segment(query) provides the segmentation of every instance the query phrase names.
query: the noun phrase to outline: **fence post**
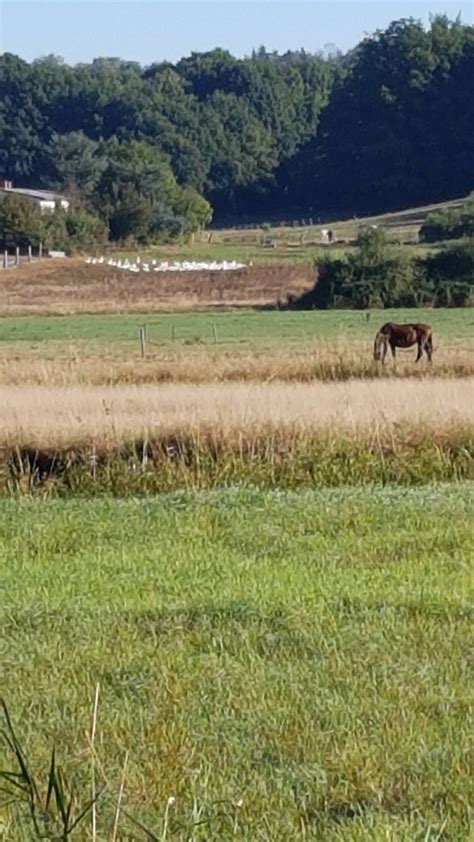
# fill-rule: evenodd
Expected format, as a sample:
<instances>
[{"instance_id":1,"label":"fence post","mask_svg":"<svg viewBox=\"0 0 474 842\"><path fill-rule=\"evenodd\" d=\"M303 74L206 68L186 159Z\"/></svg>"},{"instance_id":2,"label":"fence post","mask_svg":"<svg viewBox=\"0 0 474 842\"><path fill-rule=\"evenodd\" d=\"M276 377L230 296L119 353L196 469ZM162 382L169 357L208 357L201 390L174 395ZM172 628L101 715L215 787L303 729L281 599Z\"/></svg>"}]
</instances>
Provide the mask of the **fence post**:
<instances>
[{"instance_id":1,"label":"fence post","mask_svg":"<svg viewBox=\"0 0 474 842\"><path fill-rule=\"evenodd\" d=\"M145 330L142 326L139 331L139 339L140 341L141 355L143 359L145 357L146 347L146 341Z\"/></svg>"},{"instance_id":2,"label":"fence post","mask_svg":"<svg viewBox=\"0 0 474 842\"><path fill-rule=\"evenodd\" d=\"M39 245L39 249L38 254L40 260L42 259L43 253L43 245L40 241Z\"/></svg>"},{"instance_id":3,"label":"fence post","mask_svg":"<svg viewBox=\"0 0 474 842\"><path fill-rule=\"evenodd\" d=\"M15 266L18 266L20 262L20 251L19 246L16 247L15 258Z\"/></svg>"},{"instance_id":4,"label":"fence post","mask_svg":"<svg viewBox=\"0 0 474 842\"><path fill-rule=\"evenodd\" d=\"M3 262L3 266L6 270L8 267L8 252L6 249L4 252Z\"/></svg>"},{"instance_id":5,"label":"fence post","mask_svg":"<svg viewBox=\"0 0 474 842\"><path fill-rule=\"evenodd\" d=\"M31 245L28 245L28 261L31 262L32 262L32 249Z\"/></svg>"}]
</instances>

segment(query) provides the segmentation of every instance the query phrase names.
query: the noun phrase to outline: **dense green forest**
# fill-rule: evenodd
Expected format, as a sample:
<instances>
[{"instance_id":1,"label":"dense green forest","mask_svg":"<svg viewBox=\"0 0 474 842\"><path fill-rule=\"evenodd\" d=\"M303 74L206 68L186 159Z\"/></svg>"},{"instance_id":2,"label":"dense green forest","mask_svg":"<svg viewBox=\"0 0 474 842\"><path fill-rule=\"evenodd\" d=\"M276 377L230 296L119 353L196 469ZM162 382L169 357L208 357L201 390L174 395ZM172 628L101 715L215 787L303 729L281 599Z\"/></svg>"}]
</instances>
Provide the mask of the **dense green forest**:
<instances>
[{"instance_id":1,"label":"dense green forest","mask_svg":"<svg viewBox=\"0 0 474 842\"><path fill-rule=\"evenodd\" d=\"M298 51L280 55L260 50L241 60L220 49L184 58L176 64L160 63L144 68L137 63L105 58L72 67L53 56L28 63L9 53L0 56L0 176L13 180L16 186L43 186L67 191L81 207L101 216L113 239L146 238L191 231L214 220L239 222L276 217L376 212L466 194L474 188L472 141L474 126L474 27L436 16L427 29L415 20L402 20L364 40L351 53L326 56Z\"/></svg>"}]
</instances>

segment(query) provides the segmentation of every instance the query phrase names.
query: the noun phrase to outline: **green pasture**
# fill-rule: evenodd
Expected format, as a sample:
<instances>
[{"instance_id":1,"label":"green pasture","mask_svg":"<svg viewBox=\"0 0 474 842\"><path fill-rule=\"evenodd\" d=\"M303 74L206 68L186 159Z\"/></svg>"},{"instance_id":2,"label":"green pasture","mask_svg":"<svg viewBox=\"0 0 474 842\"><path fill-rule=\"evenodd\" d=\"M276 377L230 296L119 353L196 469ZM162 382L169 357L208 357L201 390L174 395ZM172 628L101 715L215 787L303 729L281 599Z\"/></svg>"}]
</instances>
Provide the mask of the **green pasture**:
<instances>
[{"instance_id":1,"label":"green pasture","mask_svg":"<svg viewBox=\"0 0 474 842\"><path fill-rule=\"evenodd\" d=\"M94 692L100 684L94 762L96 786L108 785L97 807L97 840L111 840L119 786L126 756L123 803L124 810L163 840L324 840L328 842L460 842L468 839L472 781L469 767L472 633L473 485L466 483L408 489L395 487L288 492L226 491L175 494L155 499L5 500L0 503L2 692L31 771L44 787L53 744L68 787L76 780L79 804L86 804L91 792L91 750L85 734L90 733ZM2 839L24 842L33 838L28 812L16 804L0 807ZM148 837L121 813L118 840L140 840ZM16 771L15 759L3 740L0 767ZM90 839L90 815L70 838Z\"/></svg>"},{"instance_id":2,"label":"green pasture","mask_svg":"<svg viewBox=\"0 0 474 842\"><path fill-rule=\"evenodd\" d=\"M118 343L137 342L139 329L146 324L149 340L157 342L193 343L199 341L211 344L286 344L300 342L371 340L379 327L386 321L405 322L428 322L433 326L435 338L450 344L474 338L474 311L469 308L459 309L423 309L355 311L263 311L247 310L227 312L200 312L150 315L144 314L104 315L38 316L6 317L0 319L0 343L24 342L29 344L50 341L82 341L90 343Z\"/></svg>"},{"instance_id":3,"label":"green pasture","mask_svg":"<svg viewBox=\"0 0 474 842\"><path fill-rule=\"evenodd\" d=\"M233 260L246 263L266 263L276 261L284 261L313 262L321 257L340 256L353 250L353 246L349 244L342 244L336 247L321 246L319 239L317 242L306 240L301 241L301 237L288 241L282 239L276 229L275 236L271 234L272 244L267 246L260 244L261 232L255 232L241 240L233 237L225 240L217 231L211 243L197 243L167 244L135 249L124 249L116 250L112 247L108 248L107 255L135 260L138 254L144 261L154 259L171 261L178 260L213 261ZM421 246L405 246L410 249L425 248ZM97 255L102 253L98 248Z\"/></svg>"},{"instance_id":4,"label":"green pasture","mask_svg":"<svg viewBox=\"0 0 474 842\"><path fill-rule=\"evenodd\" d=\"M354 251L354 240L343 241L334 246L321 246L319 239L313 240L299 236L290 240L285 240L278 228L270 233L271 245L267 246L259 244L260 235L243 233L243 238L221 235L217 232L216 237L211 243L181 244L167 244L135 249L116 249L109 247L106 253L110 256L135 260L138 254L143 261L160 260L176 261L192 260L210 261L235 260L246 263L270 263L276 261L290 261L314 263L323 258L340 258ZM422 243L406 242L402 246L405 254L415 257L423 257L447 244L439 243L427 245ZM394 244L397 239L392 238L390 229L387 229L388 236ZM96 251L97 257L104 252L99 247ZM355 230L354 237L358 236Z\"/></svg>"}]
</instances>

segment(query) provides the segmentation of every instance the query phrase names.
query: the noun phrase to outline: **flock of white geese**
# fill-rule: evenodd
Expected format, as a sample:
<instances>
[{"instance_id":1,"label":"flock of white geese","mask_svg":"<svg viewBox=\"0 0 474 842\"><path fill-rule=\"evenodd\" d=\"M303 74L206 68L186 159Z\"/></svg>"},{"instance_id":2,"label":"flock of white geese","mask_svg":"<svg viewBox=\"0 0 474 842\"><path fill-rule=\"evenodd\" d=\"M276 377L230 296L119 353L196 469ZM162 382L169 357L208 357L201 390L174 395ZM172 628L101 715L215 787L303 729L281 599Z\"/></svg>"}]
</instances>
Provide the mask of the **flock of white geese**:
<instances>
[{"instance_id":1,"label":"flock of white geese","mask_svg":"<svg viewBox=\"0 0 474 842\"><path fill-rule=\"evenodd\" d=\"M196 271L231 271L246 268L247 264L241 263L234 260L230 261L225 260L221 261L175 261L175 262L152 260L147 262L143 261L139 255L135 261L130 261L128 258L122 259L99 257L91 257L89 256L85 258L85 263L89 265L102 265L133 273L146 272L173 272Z\"/></svg>"}]
</instances>

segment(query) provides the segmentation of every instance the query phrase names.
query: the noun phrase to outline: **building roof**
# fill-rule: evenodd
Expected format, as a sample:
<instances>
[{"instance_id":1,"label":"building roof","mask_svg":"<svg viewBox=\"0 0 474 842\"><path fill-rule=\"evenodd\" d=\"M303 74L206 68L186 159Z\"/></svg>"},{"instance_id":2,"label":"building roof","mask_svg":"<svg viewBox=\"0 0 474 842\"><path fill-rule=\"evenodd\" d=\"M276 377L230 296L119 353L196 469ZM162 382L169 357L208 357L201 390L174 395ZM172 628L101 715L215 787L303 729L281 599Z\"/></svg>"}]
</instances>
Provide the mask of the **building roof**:
<instances>
[{"instance_id":1,"label":"building roof","mask_svg":"<svg viewBox=\"0 0 474 842\"><path fill-rule=\"evenodd\" d=\"M68 201L66 196L50 191L22 188L10 188L0 187L0 192L36 199L40 201Z\"/></svg>"}]
</instances>

